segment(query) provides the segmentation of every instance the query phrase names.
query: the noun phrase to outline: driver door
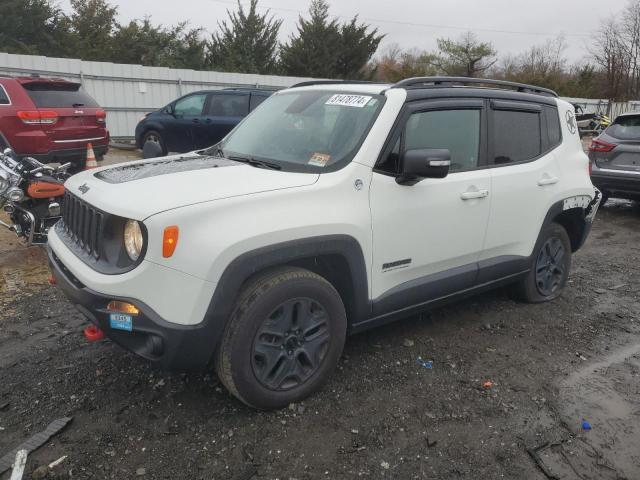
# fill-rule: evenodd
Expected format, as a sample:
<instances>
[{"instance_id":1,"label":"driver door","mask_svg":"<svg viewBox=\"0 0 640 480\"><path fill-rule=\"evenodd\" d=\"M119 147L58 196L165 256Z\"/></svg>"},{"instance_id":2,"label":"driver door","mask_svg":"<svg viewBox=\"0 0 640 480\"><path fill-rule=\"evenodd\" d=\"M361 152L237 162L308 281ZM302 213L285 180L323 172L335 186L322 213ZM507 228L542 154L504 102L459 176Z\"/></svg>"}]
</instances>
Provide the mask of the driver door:
<instances>
[{"instance_id":1,"label":"driver door","mask_svg":"<svg viewBox=\"0 0 640 480\"><path fill-rule=\"evenodd\" d=\"M489 170L484 168L486 156L486 111L483 99L431 101L409 106L374 171L370 192L373 235L372 296L374 300L374 314L379 315L441 297L473 286L476 280L478 259L483 249L490 210L491 179ZM400 172L403 153L408 150L424 148L449 149L451 156L451 169L446 178L426 178L411 187L396 184L396 176Z\"/></svg>"}]
</instances>

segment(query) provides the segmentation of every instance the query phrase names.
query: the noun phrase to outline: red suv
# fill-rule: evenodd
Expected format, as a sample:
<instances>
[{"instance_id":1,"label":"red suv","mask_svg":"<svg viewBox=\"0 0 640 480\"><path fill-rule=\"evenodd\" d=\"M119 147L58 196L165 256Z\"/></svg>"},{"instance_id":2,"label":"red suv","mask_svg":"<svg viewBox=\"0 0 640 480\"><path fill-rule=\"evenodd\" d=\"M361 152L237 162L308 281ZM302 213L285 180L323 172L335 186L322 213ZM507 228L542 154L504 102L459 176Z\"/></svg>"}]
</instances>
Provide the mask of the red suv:
<instances>
[{"instance_id":1,"label":"red suv","mask_svg":"<svg viewBox=\"0 0 640 480\"><path fill-rule=\"evenodd\" d=\"M51 79L36 77L0 77L0 151L7 147L11 148L18 156L31 156L45 163L52 162L64 163L70 161L81 165L86 158L87 143L92 143L96 156L99 160L108 151L109 133L106 127L106 113L82 88L80 84L60 79Z\"/></svg>"}]
</instances>

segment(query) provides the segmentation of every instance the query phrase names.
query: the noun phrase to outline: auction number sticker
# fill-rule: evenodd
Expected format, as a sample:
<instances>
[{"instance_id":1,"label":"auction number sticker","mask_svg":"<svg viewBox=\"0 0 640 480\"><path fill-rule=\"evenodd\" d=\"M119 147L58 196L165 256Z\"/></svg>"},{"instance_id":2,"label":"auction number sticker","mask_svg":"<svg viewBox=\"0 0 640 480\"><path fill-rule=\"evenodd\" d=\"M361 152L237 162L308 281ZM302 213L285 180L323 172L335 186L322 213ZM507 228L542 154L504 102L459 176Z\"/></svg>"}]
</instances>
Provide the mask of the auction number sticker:
<instances>
[{"instance_id":1,"label":"auction number sticker","mask_svg":"<svg viewBox=\"0 0 640 480\"><path fill-rule=\"evenodd\" d=\"M354 107L358 108L362 108L366 106L372 98L371 96L357 95L340 94L336 94L331 97L326 103L326 105L332 105Z\"/></svg>"},{"instance_id":2,"label":"auction number sticker","mask_svg":"<svg viewBox=\"0 0 640 480\"><path fill-rule=\"evenodd\" d=\"M330 160L332 155L320 153L314 153L308 163L309 165L321 167L325 167Z\"/></svg>"}]
</instances>

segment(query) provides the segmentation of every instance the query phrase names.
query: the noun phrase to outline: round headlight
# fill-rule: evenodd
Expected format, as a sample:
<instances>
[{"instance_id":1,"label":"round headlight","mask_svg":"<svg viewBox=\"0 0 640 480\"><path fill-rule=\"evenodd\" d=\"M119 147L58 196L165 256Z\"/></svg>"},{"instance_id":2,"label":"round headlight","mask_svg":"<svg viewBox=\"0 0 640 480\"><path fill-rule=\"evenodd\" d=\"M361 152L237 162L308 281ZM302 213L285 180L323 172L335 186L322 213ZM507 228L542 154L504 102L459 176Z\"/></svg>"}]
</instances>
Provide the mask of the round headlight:
<instances>
[{"instance_id":1,"label":"round headlight","mask_svg":"<svg viewBox=\"0 0 640 480\"><path fill-rule=\"evenodd\" d=\"M125 249L129 257L133 261L137 261L142 251L144 243L144 240L140 223L134 220L127 220L124 230L124 241Z\"/></svg>"},{"instance_id":2,"label":"round headlight","mask_svg":"<svg viewBox=\"0 0 640 480\"><path fill-rule=\"evenodd\" d=\"M0 171L0 194L2 194L9 188L10 184L9 176L5 171L1 170Z\"/></svg>"}]
</instances>

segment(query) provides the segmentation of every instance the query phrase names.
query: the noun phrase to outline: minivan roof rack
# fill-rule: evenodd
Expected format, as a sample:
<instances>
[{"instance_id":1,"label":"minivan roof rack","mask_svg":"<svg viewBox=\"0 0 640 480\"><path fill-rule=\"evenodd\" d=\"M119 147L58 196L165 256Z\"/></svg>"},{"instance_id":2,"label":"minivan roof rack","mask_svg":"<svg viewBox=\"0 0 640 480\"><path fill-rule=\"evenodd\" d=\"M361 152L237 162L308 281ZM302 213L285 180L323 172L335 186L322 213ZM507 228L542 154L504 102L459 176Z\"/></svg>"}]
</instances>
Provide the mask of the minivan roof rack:
<instances>
[{"instance_id":1,"label":"minivan roof rack","mask_svg":"<svg viewBox=\"0 0 640 480\"><path fill-rule=\"evenodd\" d=\"M458 84L463 85L476 85L514 89L519 92L530 93L548 96L558 97L557 93L550 89L514 82L481 78L463 77L436 76L432 77L420 77L405 79L393 85L392 88L431 88L444 87Z\"/></svg>"},{"instance_id":2,"label":"minivan roof rack","mask_svg":"<svg viewBox=\"0 0 640 480\"><path fill-rule=\"evenodd\" d=\"M293 88L309 86L320 85L328 85L351 84L364 84L373 85L378 84L383 86L384 82L360 81L338 80L313 80L311 81L305 81L294 85L288 88Z\"/></svg>"}]
</instances>

